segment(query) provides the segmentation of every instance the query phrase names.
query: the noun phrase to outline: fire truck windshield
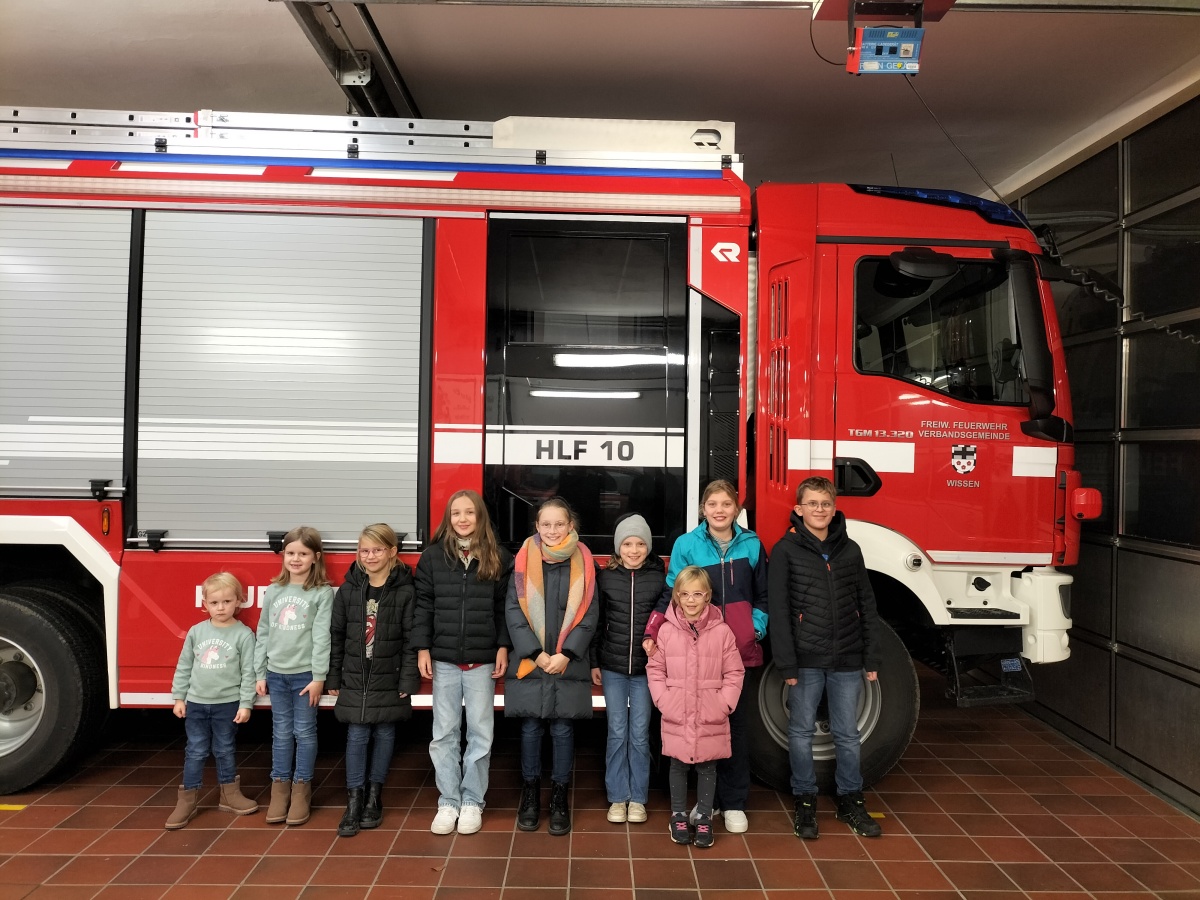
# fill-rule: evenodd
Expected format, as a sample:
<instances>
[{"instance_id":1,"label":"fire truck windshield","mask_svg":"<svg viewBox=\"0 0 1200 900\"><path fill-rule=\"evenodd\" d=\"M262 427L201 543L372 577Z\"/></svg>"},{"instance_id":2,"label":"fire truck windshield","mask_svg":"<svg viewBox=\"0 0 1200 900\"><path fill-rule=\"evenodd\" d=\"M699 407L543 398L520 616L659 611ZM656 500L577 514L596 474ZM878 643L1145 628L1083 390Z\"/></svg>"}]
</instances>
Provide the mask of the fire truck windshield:
<instances>
[{"instance_id":1,"label":"fire truck windshield","mask_svg":"<svg viewBox=\"0 0 1200 900\"><path fill-rule=\"evenodd\" d=\"M856 367L861 372L894 376L960 399L985 403L1029 404L1029 395L1014 300L1013 279L1031 277L1027 269L1012 269L1003 262L977 259L960 259L954 273L942 277L920 278L898 272L888 257L866 257L858 261L855 275Z\"/></svg>"}]
</instances>

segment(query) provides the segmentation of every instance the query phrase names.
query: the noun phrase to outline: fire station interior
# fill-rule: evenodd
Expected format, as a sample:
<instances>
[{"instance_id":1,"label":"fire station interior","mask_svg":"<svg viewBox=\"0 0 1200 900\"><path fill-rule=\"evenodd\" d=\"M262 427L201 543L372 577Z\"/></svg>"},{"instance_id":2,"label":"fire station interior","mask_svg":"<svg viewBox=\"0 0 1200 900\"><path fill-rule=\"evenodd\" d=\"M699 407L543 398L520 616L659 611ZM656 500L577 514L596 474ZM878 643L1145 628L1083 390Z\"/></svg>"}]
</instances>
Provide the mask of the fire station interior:
<instances>
[{"instance_id":1,"label":"fire station interior","mask_svg":"<svg viewBox=\"0 0 1200 900\"><path fill-rule=\"evenodd\" d=\"M379 828L347 841L335 837L345 799L343 726L322 715L312 820L297 828L219 812L210 769L200 815L183 831L163 831L182 766L183 726L165 710L115 709L78 765L0 800L0 900L68 898L637 898L1200 897L1200 273L1200 4L1193 0L930 0L908 3L768 0L462 0L374 0L364 3L281 0L108 0L4 0L0 5L0 95L6 106L139 110L211 110L493 121L511 115L735 121L747 184L824 181L947 188L1010 204L1069 265L1098 272L1100 290L1062 282L1055 295L1071 386L1076 467L1104 499L1101 515L1084 523L1071 594L1070 659L1033 668L1033 703L958 708L938 673L918 665L921 707L915 735L898 765L865 792L884 836L866 840L848 832L824 797L817 842L792 836L792 797L758 783L752 788L746 834L728 833L718 822L711 851L671 845L665 778L654 777L645 825L606 820L604 717L578 725L569 837L518 831L513 824L520 791L519 730L499 714L483 830L475 835L431 835L438 794L429 760L427 713L401 730ZM847 72L848 17L857 9L858 25L923 26L919 75ZM890 324L937 314L880 289L856 349L856 366L891 375L900 339ZM243 787L265 805L271 756L270 715L263 712L241 729L238 753ZM978 360L987 399L1016 401L1012 354ZM738 449L725 420L711 428L712 477L728 477ZM735 357L725 310L705 307L713 356ZM488 379L535 377L544 360L531 355ZM679 507L686 485L655 483L655 506ZM710 373L718 406L732 388ZM667 526L652 521L656 541L668 543ZM508 538L528 527L514 511Z\"/></svg>"}]
</instances>

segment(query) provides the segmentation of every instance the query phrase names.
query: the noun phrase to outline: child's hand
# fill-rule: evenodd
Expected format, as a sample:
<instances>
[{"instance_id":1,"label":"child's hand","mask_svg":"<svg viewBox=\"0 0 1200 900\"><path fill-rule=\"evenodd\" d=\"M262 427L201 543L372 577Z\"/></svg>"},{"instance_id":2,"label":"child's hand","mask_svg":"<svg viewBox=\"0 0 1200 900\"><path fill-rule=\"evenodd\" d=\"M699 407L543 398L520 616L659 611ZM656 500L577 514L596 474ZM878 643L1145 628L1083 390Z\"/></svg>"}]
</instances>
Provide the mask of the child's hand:
<instances>
[{"instance_id":1,"label":"child's hand","mask_svg":"<svg viewBox=\"0 0 1200 900\"><path fill-rule=\"evenodd\" d=\"M262 697L268 695L267 682L264 680L257 680L256 682L255 689L256 695Z\"/></svg>"},{"instance_id":2,"label":"child's hand","mask_svg":"<svg viewBox=\"0 0 1200 900\"><path fill-rule=\"evenodd\" d=\"M570 659L565 654L557 653L549 657L549 662L545 668L546 673L552 675L562 674L567 669Z\"/></svg>"},{"instance_id":3,"label":"child's hand","mask_svg":"<svg viewBox=\"0 0 1200 900\"><path fill-rule=\"evenodd\" d=\"M602 677L600 668L591 668L591 676L592 684L596 686L602 686Z\"/></svg>"},{"instance_id":4,"label":"child's hand","mask_svg":"<svg viewBox=\"0 0 1200 900\"><path fill-rule=\"evenodd\" d=\"M551 658L549 654L544 651L542 651L534 660L535 665L544 671L547 671Z\"/></svg>"},{"instance_id":5,"label":"child's hand","mask_svg":"<svg viewBox=\"0 0 1200 900\"><path fill-rule=\"evenodd\" d=\"M785 679L785 683L789 686L796 686L798 683L798 678L791 678L789 679Z\"/></svg>"},{"instance_id":6,"label":"child's hand","mask_svg":"<svg viewBox=\"0 0 1200 900\"><path fill-rule=\"evenodd\" d=\"M657 650L656 642L650 638L645 638L642 643L642 647L648 657L653 657Z\"/></svg>"},{"instance_id":7,"label":"child's hand","mask_svg":"<svg viewBox=\"0 0 1200 900\"><path fill-rule=\"evenodd\" d=\"M339 694L339 690L335 689L332 689L327 692L329 696L336 698Z\"/></svg>"},{"instance_id":8,"label":"child's hand","mask_svg":"<svg viewBox=\"0 0 1200 900\"><path fill-rule=\"evenodd\" d=\"M173 711L174 715L179 718L186 718L186 700L174 700Z\"/></svg>"},{"instance_id":9,"label":"child's hand","mask_svg":"<svg viewBox=\"0 0 1200 900\"><path fill-rule=\"evenodd\" d=\"M247 708L239 708L234 718L234 724L242 724L248 721L250 717L251 710Z\"/></svg>"},{"instance_id":10,"label":"child's hand","mask_svg":"<svg viewBox=\"0 0 1200 900\"><path fill-rule=\"evenodd\" d=\"M323 691L324 681L313 680L305 688L301 690L299 696L303 696L308 695L308 701L311 708L319 705L321 695Z\"/></svg>"},{"instance_id":11,"label":"child's hand","mask_svg":"<svg viewBox=\"0 0 1200 900\"><path fill-rule=\"evenodd\" d=\"M432 680L433 676L432 661L430 653L427 649L418 650L417 660L419 672L422 678L428 679Z\"/></svg>"},{"instance_id":12,"label":"child's hand","mask_svg":"<svg viewBox=\"0 0 1200 900\"><path fill-rule=\"evenodd\" d=\"M866 673L868 681L874 682L878 680L878 675L877 671L870 671Z\"/></svg>"},{"instance_id":13,"label":"child's hand","mask_svg":"<svg viewBox=\"0 0 1200 900\"><path fill-rule=\"evenodd\" d=\"M495 663L491 677L496 680L502 678L507 671L508 663L508 649L500 646L497 650Z\"/></svg>"}]
</instances>

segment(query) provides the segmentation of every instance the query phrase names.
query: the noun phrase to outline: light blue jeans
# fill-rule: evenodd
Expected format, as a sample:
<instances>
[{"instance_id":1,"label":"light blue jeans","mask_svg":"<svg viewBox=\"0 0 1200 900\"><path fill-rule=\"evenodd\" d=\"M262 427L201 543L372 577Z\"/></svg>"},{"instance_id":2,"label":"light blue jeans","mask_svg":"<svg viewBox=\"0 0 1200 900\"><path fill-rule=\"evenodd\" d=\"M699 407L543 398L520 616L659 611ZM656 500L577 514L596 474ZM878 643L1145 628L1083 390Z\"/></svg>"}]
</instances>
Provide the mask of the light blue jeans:
<instances>
[{"instance_id":1,"label":"light blue jeans","mask_svg":"<svg viewBox=\"0 0 1200 900\"><path fill-rule=\"evenodd\" d=\"M495 681L491 676L493 666L483 665L465 671L455 664L433 660L432 708L433 719L430 755L435 771L435 780L440 793L438 805L459 808L465 804L483 808L489 778L489 767L494 728L494 705ZM464 707L466 719L466 752L460 752Z\"/></svg>"},{"instance_id":2,"label":"light blue jeans","mask_svg":"<svg viewBox=\"0 0 1200 900\"><path fill-rule=\"evenodd\" d=\"M300 692L312 681L312 673L282 674L268 671L266 679L271 701L272 727L272 780L292 780L299 783L312 782L317 752L317 707L310 706L308 695L300 696Z\"/></svg>"},{"instance_id":3,"label":"light blue jeans","mask_svg":"<svg viewBox=\"0 0 1200 900\"><path fill-rule=\"evenodd\" d=\"M817 792L812 746L817 711L823 694L827 694L831 733L834 739L836 767L835 782L839 795L862 791L860 760L860 737L857 726L857 716L862 687L862 671L840 672L831 669L801 668L798 673L798 684L789 688L789 753L791 769L791 786L793 795Z\"/></svg>"},{"instance_id":4,"label":"light blue jeans","mask_svg":"<svg viewBox=\"0 0 1200 900\"><path fill-rule=\"evenodd\" d=\"M605 780L608 803L636 802L647 803L650 766L651 761L649 739L652 703L646 675L628 675L620 672L604 669L602 673L602 686L606 704L607 736Z\"/></svg>"}]
</instances>

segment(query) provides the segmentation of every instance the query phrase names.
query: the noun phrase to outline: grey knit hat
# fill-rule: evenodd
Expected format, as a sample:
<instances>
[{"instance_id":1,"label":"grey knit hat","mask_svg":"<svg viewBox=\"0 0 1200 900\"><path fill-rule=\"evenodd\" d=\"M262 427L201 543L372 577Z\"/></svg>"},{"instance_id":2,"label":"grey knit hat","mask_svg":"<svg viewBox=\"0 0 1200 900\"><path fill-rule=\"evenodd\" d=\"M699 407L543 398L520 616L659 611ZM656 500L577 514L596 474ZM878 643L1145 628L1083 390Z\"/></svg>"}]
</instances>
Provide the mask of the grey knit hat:
<instances>
[{"instance_id":1,"label":"grey knit hat","mask_svg":"<svg viewBox=\"0 0 1200 900\"><path fill-rule=\"evenodd\" d=\"M618 552L621 545L625 540L631 537L637 537L642 539L648 547L652 547L652 534L646 521L640 514L631 514L618 522L614 532L614 552Z\"/></svg>"}]
</instances>

